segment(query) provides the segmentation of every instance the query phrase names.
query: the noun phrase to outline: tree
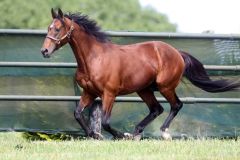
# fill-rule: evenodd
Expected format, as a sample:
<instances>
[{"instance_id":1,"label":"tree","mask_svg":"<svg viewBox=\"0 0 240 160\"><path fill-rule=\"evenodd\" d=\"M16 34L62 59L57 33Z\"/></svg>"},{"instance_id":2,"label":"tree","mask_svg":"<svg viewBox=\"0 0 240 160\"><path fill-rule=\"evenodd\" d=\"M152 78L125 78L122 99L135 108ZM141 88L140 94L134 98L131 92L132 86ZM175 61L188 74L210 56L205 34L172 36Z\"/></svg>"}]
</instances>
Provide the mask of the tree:
<instances>
[{"instance_id":1,"label":"tree","mask_svg":"<svg viewBox=\"0 0 240 160\"><path fill-rule=\"evenodd\" d=\"M157 12L152 8L142 8L137 0L120 1L118 0L96 0L92 1L86 0L73 0L69 1L63 0L33 1L29 2L29 0L2 0L0 3L0 7L1 19L0 28L10 28L17 29L21 28L34 29L46 29L49 24L51 20L50 9L60 7L63 11L68 12L66 11L74 12L79 11L85 14L89 15L90 18L95 19L104 30L116 30L139 31L156 31L158 32L163 31L172 32L176 31L176 25L169 22L167 16Z\"/></svg>"}]
</instances>

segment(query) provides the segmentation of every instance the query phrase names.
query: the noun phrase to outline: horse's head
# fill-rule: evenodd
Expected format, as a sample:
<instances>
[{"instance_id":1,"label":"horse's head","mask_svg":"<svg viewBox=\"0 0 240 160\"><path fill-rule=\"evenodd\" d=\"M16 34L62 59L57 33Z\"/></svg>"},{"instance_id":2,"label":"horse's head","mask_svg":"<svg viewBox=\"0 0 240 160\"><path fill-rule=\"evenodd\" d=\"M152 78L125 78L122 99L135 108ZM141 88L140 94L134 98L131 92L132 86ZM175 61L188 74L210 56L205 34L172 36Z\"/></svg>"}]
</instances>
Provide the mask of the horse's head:
<instances>
[{"instance_id":1,"label":"horse's head","mask_svg":"<svg viewBox=\"0 0 240 160\"><path fill-rule=\"evenodd\" d=\"M62 9L58 9L58 13L57 13L52 9L51 8L52 18L53 18L52 22L49 26L48 28L48 32L43 44L42 49L41 47L41 52L45 58L49 58L54 51L55 51L67 43L68 43L71 36L71 34L74 28L73 26L73 22L69 19L65 17L64 16L62 11L60 10Z\"/></svg>"}]
</instances>

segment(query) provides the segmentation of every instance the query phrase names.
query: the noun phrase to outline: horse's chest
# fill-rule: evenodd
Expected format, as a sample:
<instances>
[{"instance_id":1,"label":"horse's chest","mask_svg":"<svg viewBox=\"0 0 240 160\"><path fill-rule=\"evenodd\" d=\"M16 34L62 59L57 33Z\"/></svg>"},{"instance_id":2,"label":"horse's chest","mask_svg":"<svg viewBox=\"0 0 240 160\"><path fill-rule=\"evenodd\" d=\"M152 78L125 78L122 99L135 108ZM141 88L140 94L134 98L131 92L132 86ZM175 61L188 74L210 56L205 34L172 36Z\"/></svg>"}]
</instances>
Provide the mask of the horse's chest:
<instances>
[{"instance_id":1,"label":"horse's chest","mask_svg":"<svg viewBox=\"0 0 240 160\"><path fill-rule=\"evenodd\" d=\"M88 89L92 88L93 85L88 76L77 76L76 79L78 83L81 87L85 89L90 88Z\"/></svg>"},{"instance_id":2,"label":"horse's chest","mask_svg":"<svg viewBox=\"0 0 240 160\"><path fill-rule=\"evenodd\" d=\"M96 88L94 84L90 79L88 75L83 74L79 73L77 73L76 76L76 80L77 82L80 86L81 87L86 90L94 92L96 92L97 89Z\"/></svg>"}]
</instances>

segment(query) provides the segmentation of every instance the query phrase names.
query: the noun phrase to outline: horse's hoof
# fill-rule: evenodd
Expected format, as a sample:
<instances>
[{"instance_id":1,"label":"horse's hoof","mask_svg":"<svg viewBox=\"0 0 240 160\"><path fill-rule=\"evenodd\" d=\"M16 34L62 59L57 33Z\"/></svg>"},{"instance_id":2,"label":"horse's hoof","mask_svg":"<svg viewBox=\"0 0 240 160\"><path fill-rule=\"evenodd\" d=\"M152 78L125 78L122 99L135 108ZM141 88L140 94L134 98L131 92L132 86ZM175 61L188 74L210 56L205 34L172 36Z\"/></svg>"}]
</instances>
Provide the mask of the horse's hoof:
<instances>
[{"instance_id":1,"label":"horse's hoof","mask_svg":"<svg viewBox=\"0 0 240 160\"><path fill-rule=\"evenodd\" d=\"M125 132L124 135L124 139L129 140L133 139L133 135L129 133Z\"/></svg>"},{"instance_id":2,"label":"horse's hoof","mask_svg":"<svg viewBox=\"0 0 240 160\"><path fill-rule=\"evenodd\" d=\"M103 140L104 138L104 136L100 133L94 132L94 133L91 137L98 140Z\"/></svg>"},{"instance_id":3,"label":"horse's hoof","mask_svg":"<svg viewBox=\"0 0 240 160\"><path fill-rule=\"evenodd\" d=\"M141 139L141 134L137 134L139 135L134 135L133 138L133 140L138 141L142 140Z\"/></svg>"},{"instance_id":4,"label":"horse's hoof","mask_svg":"<svg viewBox=\"0 0 240 160\"><path fill-rule=\"evenodd\" d=\"M164 140L172 140L172 138L169 132L168 133L168 128L166 128L165 131L162 131L161 135Z\"/></svg>"}]
</instances>

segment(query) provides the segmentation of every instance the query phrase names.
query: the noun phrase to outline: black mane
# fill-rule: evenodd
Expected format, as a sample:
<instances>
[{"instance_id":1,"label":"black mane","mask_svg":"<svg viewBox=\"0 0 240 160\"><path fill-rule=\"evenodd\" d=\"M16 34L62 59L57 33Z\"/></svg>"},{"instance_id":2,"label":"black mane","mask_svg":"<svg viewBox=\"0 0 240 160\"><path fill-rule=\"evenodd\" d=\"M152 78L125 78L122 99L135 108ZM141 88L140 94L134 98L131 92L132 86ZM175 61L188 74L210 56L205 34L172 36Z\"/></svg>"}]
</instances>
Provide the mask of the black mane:
<instances>
[{"instance_id":1,"label":"black mane","mask_svg":"<svg viewBox=\"0 0 240 160\"><path fill-rule=\"evenodd\" d=\"M72 20L80 26L83 27L86 33L95 37L98 41L102 42L106 42L109 41L108 37L102 30L101 32L101 28L97 25L96 21L92 20L90 20L88 16L83 14L79 12L80 13L70 13L63 15L66 17Z\"/></svg>"}]
</instances>

